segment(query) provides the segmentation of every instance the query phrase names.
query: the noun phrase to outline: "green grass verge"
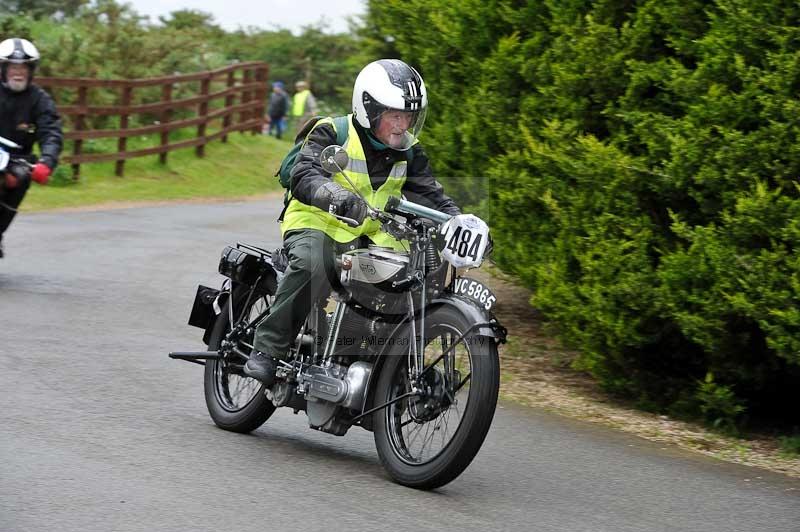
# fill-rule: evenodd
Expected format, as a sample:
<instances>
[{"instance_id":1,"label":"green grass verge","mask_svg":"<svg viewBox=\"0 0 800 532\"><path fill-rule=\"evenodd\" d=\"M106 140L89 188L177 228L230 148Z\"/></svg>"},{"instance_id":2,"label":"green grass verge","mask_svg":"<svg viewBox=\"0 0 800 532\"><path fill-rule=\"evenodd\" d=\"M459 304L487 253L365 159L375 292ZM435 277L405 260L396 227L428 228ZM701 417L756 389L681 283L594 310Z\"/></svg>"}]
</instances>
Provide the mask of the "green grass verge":
<instances>
[{"instance_id":1,"label":"green grass verge","mask_svg":"<svg viewBox=\"0 0 800 532\"><path fill-rule=\"evenodd\" d=\"M71 180L71 169L68 165L60 166L49 186L32 185L22 205L22 211L38 211L57 208L85 206L119 202L156 201L201 198L226 198L241 197L282 190L274 174L284 156L291 147L289 142L251 133L231 133L227 143L216 141L206 146L204 158L195 157L194 147L169 153L167 165L160 164L157 154L126 161L124 177L115 177L115 163L98 163L82 165L80 181ZM88 151L115 151L104 144L96 143Z\"/></svg>"}]
</instances>

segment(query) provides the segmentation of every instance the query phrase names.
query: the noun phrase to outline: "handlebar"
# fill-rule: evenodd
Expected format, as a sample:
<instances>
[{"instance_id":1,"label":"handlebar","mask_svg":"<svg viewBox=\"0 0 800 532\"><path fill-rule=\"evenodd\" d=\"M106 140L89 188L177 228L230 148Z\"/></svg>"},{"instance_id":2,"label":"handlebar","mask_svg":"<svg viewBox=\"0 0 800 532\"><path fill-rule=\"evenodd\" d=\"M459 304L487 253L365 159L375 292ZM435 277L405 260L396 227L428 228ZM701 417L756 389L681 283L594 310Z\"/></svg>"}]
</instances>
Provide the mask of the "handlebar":
<instances>
[{"instance_id":1,"label":"handlebar","mask_svg":"<svg viewBox=\"0 0 800 532\"><path fill-rule=\"evenodd\" d=\"M320 163L325 170L331 173L340 173L350 185L352 189L368 206L368 216L373 219L385 220L386 214L379 210L370 207L367 201L344 170L348 163L349 158L346 152L341 146L331 145L324 148L320 156ZM451 219L451 216L430 208L392 196L390 196L385 208L390 211L408 214L428 219L438 223L444 223ZM360 225L356 220L334 214L337 219L353 227Z\"/></svg>"},{"instance_id":2,"label":"handlebar","mask_svg":"<svg viewBox=\"0 0 800 532\"><path fill-rule=\"evenodd\" d=\"M9 158L6 162L6 164L0 168L0 174L9 173L18 178L25 178L29 176L34 166L34 165L22 158Z\"/></svg>"},{"instance_id":3,"label":"handlebar","mask_svg":"<svg viewBox=\"0 0 800 532\"><path fill-rule=\"evenodd\" d=\"M442 223L446 222L452 218L452 216L430 208L392 196L391 195L387 201L386 207L387 211L392 211L416 216L426 218L438 223ZM368 207L368 215L370 218L377 219L384 221L391 218L391 216L379 210ZM356 220L339 215L333 214L334 217L352 227L358 227L360 224Z\"/></svg>"},{"instance_id":4,"label":"handlebar","mask_svg":"<svg viewBox=\"0 0 800 532\"><path fill-rule=\"evenodd\" d=\"M21 157L13 156L0 145L0 175L4 172L12 171L13 174L12 167L21 167L26 171L30 171L33 167L33 165L25 159ZM1 137L0 138L0 143L14 147L19 147L19 146Z\"/></svg>"},{"instance_id":5,"label":"handlebar","mask_svg":"<svg viewBox=\"0 0 800 532\"><path fill-rule=\"evenodd\" d=\"M392 196L387 200L386 209L430 219L438 223L442 223L446 222L452 218L452 216L430 208Z\"/></svg>"}]
</instances>

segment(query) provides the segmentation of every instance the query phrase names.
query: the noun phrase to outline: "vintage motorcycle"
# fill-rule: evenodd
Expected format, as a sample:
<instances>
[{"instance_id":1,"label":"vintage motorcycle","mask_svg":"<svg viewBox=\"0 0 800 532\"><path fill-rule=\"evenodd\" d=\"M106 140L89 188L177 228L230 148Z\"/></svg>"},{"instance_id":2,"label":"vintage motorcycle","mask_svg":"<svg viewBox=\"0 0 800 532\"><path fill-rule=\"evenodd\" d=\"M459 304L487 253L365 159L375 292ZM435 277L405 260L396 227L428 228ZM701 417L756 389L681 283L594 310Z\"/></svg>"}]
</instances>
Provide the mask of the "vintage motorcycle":
<instances>
[{"instance_id":1,"label":"vintage motorcycle","mask_svg":"<svg viewBox=\"0 0 800 532\"><path fill-rule=\"evenodd\" d=\"M497 298L481 282L458 275L457 271L480 265L489 242L488 226L473 215L451 216L402 199L392 197L383 211L370 209L369 218L380 221L384 230L407 245L407 252L373 245L343 253L335 259L338 278L332 280L334 306L331 312L324 311L325 300L315 304L270 389L242 372L251 351L255 327L267 314L286 265L285 255L241 242L223 249L218 271L226 278L219 289L199 285L188 324L202 328L208 351L172 353L168 356L205 365L204 391L207 407L213 421L224 430L247 433L262 425L279 406L306 412L310 428L343 436L352 425L372 431L380 460L394 481L414 488L433 489L453 480L466 469L483 444L495 411L499 385L498 343L505 342L506 332L491 312ZM344 173L348 157L339 145L325 148L320 156L326 171Z\"/></svg>"}]
</instances>

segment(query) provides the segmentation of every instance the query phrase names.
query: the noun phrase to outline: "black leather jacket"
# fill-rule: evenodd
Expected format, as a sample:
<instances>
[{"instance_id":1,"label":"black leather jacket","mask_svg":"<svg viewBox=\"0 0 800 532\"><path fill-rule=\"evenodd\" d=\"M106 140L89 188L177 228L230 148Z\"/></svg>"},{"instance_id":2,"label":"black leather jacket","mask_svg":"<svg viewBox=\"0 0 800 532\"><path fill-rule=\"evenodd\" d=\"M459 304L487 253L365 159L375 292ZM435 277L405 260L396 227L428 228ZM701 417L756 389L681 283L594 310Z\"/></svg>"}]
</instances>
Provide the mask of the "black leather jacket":
<instances>
[{"instance_id":1,"label":"black leather jacket","mask_svg":"<svg viewBox=\"0 0 800 532\"><path fill-rule=\"evenodd\" d=\"M311 200L318 187L330 180L331 175L323 170L319 158L322 148L336 143L336 133L332 126L324 123L313 130L298 155L297 161L292 170L292 184L291 188L293 197L306 204L313 204ZM461 214L460 210L453 200L444 194L443 187L433 176L428 157L420 145L417 144L411 148L413 152L406 179L402 191L408 200L451 215ZM405 152L390 149L378 150L374 148L367 138L365 130L358 124L354 123L365 152L368 170L374 191L384 183L395 162L407 160Z\"/></svg>"},{"instance_id":2,"label":"black leather jacket","mask_svg":"<svg viewBox=\"0 0 800 532\"><path fill-rule=\"evenodd\" d=\"M4 148L13 155L25 157L32 161L32 151L34 142L38 142L41 155L39 160L52 169L56 167L63 144L63 136L60 118L52 98L40 87L32 84L23 92L14 92L0 85L0 136L21 145L21 149Z\"/></svg>"}]
</instances>

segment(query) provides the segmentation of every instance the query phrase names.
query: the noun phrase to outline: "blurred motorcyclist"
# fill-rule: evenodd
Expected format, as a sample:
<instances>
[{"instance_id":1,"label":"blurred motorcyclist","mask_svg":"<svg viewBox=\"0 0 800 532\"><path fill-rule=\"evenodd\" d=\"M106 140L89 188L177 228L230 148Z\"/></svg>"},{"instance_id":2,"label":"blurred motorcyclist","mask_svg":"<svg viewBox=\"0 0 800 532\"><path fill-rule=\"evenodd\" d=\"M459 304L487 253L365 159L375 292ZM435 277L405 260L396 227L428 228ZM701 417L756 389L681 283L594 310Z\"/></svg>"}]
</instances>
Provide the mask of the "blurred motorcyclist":
<instances>
[{"instance_id":1,"label":"blurred motorcyclist","mask_svg":"<svg viewBox=\"0 0 800 532\"><path fill-rule=\"evenodd\" d=\"M20 148L3 147L14 157L25 158L34 165L30 171L10 173L0 177L3 193L0 199L0 259L4 256L2 239L26 193L31 180L45 185L57 164L63 144L63 137L60 118L52 99L44 90L31 82L40 58L39 52L30 41L19 38L10 38L0 42L0 136L17 144ZM32 153L34 142L38 142L41 156L37 159Z\"/></svg>"},{"instance_id":2,"label":"blurred motorcyclist","mask_svg":"<svg viewBox=\"0 0 800 532\"><path fill-rule=\"evenodd\" d=\"M373 208L383 209L389 196L401 196L451 215L461 214L459 208L443 191L442 186L434 179L427 155L417 141L427 110L427 94L423 80L417 71L400 60L384 59L369 64L360 72L355 82L352 101L352 114L347 117L348 131L344 148L350 159L345 169L353 185L340 174L331 175L322 168L320 154L323 148L337 143L335 120L331 118L321 119L308 134L292 170L291 198L283 216L281 228L289 263L268 315L257 327L253 351L244 369L246 374L269 385L273 382L278 360L283 359L315 302L326 296L336 275L332 263L334 254L345 249L353 249L365 239L382 246L399 247L400 243L382 230L380 222L367 218L367 204L354 190L354 185ZM354 228L335 216L350 218L357 224Z\"/></svg>"}]
</instances>

